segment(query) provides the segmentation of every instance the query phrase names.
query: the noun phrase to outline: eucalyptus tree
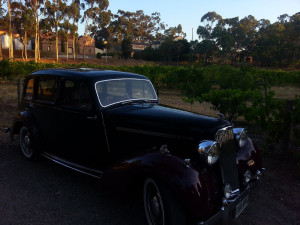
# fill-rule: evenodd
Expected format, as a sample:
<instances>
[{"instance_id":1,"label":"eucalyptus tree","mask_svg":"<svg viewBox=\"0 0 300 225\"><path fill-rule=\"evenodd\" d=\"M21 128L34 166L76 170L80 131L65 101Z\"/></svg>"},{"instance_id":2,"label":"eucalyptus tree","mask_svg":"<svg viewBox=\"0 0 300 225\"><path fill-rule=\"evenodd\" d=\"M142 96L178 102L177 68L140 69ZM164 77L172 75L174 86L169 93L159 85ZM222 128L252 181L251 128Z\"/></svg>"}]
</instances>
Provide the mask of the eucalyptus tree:
<instances>
[{"instance_id":1,"label":"eucalyptus tree","mask_svg":"<svg viewBox=\"0 0 300 225\"><path fill-rule=\"evenodd\" d=\"M290 17L289 21L286 25L286 34L285 36L286 38L289 42L288 49L290 60L291 61L295 61L296 63L299 58L300 54L300 12L298 12L291 16Z\"/></svg>"},{"instance_id":2,"label":"eucalyptus tree","mask_svg":"<svg viewBox=\"0 0 300 225\"><path fill-rule=\"evenodd\" d=\"M132 12L128 11L118 10L117 14L113 16L113 19L110 25L111 31L114 35L117 40L121 43L124 38L130 37L133 42L141 42L148 43L154 40L160 36L156 35L161 31L165 29L165 25L161 21L160 14L156 12L149 15L144 14L143 10L137 10L136 12Z\"/></svg>"},{"instance_id":3,"label":"eucalyptus tree","mask_svg":"<svg viewBox=\"0 0 300 225\"><path fill-rule=\"evenodd\" d=\"M212 39L211 35L213 31L214 27L218 22L222 20L222 16L218 14L214 11L213 12L209 12L202 16L201 21L203 24L203 26L199 26L197 30L197 34L198 34L200 38L207 39ZM200 32L204 31L204 33L203 34Z\"/></svg>"},{"instance_id":4,"label":"eucalyptus tree","mask_svg":"<svg viewBox=\"0 0 300 225\"><path fill-rule=\"evenodd\" d=\"M183 32L182 27L182 26L180 23L179 25L174 27L170 27L164 31L164 34L167 36L178 36L182 35L184 37L187 35Z\"/></svg>"},{"instance_id":5,"label":"eucalyptus tree","mask_svg":"<svg viewBox=\"0 0 300 225\"><path fill-rule=\"evenodd\" d=\"M48 1L47 1L45 5L46 21L51 25L52 31L55 35L55 40L56 58L57 63L59 59L58 54L58 50L59 34L58 29L62 20L66 17L66 13L67 5L65 1L59 0L53 0L52 2Z\"/></svg>"},{"instance_id":6,"label":"eucalyptus tree","mask_svg":"<svg viewBox=\"0 0 300 225\"><path fill-rule=\"evenodd\" d=\"M68 53L69 45L68 45L70 34L72 31L76 30L76 26L74 29L73 24L70 23L69 20L64 20L64 22L60 24L60 36L62 39L62 41L66 40L66 51L65 49L66 55L66 59L68 63Z\"/></svg>"},{"instance_id":7,"label":"eucalyptus tree","mask_svg":"<svg viewBox=\"0 0 300 225\"><path fill-rule=\"evenodd\" d=\"M75 62L76 54L76 49L75 45L76 41L76 33L78 37L78 25L75 24L78 24L80 17L81 19L80 10L80 1L78 0L74 0L67 9L67 16L69 20L72 20L72 24L70 27L70 34L72 35L73 49L72 54L73 52L73 59Z\"/></svg>"},{"instance_id":8,"label":"eucalyptus tree","mask_svg":"<svg viewBox=\"0 0 300 225\"><path fill-rule=\"evenodd\" d=\"M12 4L14 4L14 0L13 2L10 0L5 0L0 2L0 22L1 28L0 33L0 37L5 34L7 34L9 37L9 56L8 54L9 59L13 59L14 58L13 45L13 34L12 15ZM6 5L7 9L5 10L3 6L4 2ZM1 47L1 58L2 56L2 45Z\"/></svg>"},{"instance_id":9,"label":"eucalyptus tree","mask_svg":"<svg viewBox=\"0 0 300 225\"><path fill-rule=\"evenodd\" d=\"M132 42L130 38L124 38L122 42L122 54L123 58L128 59L130 56L132 49Z\"/></svg>"},{"instance_id":10,"label":"eucalyptus tree","mask_svg":"<svg viewBox=\"0 0 300 225\"><path fill-rule=\"evenodd\" d=\"M85 22L85 35L91 35L93 31L94 35L95 33L95 29L100 21L100 23L104 21L98 18L104 18L107 16L102 16L102 14L107 14L108 12L106 11L109 5L109 1L107 0L83 0L83 3L81 4L83 9L85 9L84 14L81 21L82 22L86 21ZM109 21L106 22L109 23Z\"/></svg>"},{"instance_id":11,"label":"eucalyptus tree","mask_svg":"<svg viewBox=\"0 0 300 225\"><path fill-rule=\"evenodd\" d=\"M92 43L91 42L90 37L94 37L98 29L107 25L110 21L110 16L111 12L106 10L107 9L109 5L109 1L107 0L83 0L83 2L81 5L84 10L84 13L81 22L85 22L85 30L84 37L82 37L80 43L83 44L83 54L85 57L85 49L87 45Z\"/></svg>"},{"instance_id":12,"label":"eucalyptus tree","mask_svg":"<svg viewBox=\"0 0 300 225\"><path fill-rule=\"evenodd\" d=\"M34 24L33 24L35 28L34 30L35 32L35 62L37 62L40 57L40 52L39 48L40 44L40 27L39 29L40 23L40 17L42 17L44 13L44 6L45 0L25 0L25 5L29 8L34 12Z\"/></svg>"},{"instance_id":13,"label":"eucalyptus tree","mask_svg":"<svg viewBox=\"0 0 300 225\"><path fill-rule=\"evenodd\" d=\"M213 31L216 25L222 21L222 17L220 15L213 11L214 12L209 12L202 16L201 20L200 20L203 24L203 26L200 25L197 30L197 33L201 42L198 44L202 47L197 49L202 49L205 50L198 53L204 55L204 62L207 63L208 59L208 58L213 57L213 56L217 50L215 39L213 35Z\"/></svg>"},{"instance_id":14,"label":"eucalyptus tree","mask_svg":"<svg viewBox=\"0 0 300 225\"><path fill-rule=\"evenodd\" d=\"M24 56L25 54L25 59L27 59L27 51L28 37L32 37L34 34L34 30L32 24L34 24L34 13L31 8L28 8L24 3L20 1L21 2L15 2L12 4L13 24L15 32L19 35L21 44L23 45L22 56L24 60Z\"/></svg>"},{"instance_id":15,"label":"eucalyptus tree","mask_svg":"<svg viewBox=\"0 0 300 225\"><path fill-rule=\"evenodd\" d=\"M12 26L11 9L11 0L7 0L7 6L8 10L7 8L8 16L8 34L10 39L9 44L9 59L13 59L14 58L13 49L13 41L12 30Z\"/></svg>"},{"instance_id":16,"label":"eucalyptus tree","mask_svg":"<svg viewBox=\"0 0 300 225\"><path fill-rule=\"evenodd\" d=\"M0 0L0 28L1 26L0 33L0 59L2 59L2 36L6 34L8 29L8 20L6 15L6 11L3 6L3 0Z\"/></svg>"}]
</instances>

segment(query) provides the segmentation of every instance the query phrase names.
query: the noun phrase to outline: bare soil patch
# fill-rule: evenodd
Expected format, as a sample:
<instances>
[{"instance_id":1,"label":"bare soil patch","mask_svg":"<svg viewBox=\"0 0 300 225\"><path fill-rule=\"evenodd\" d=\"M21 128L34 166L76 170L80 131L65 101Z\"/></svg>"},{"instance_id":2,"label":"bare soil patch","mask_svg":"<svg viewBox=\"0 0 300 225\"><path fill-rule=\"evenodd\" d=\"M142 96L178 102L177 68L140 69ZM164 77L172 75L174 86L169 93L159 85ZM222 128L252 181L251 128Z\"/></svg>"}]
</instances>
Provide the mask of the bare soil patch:
<instances>
[{"instance_id":1,"label":"bare soil patch","mask_svg":"<svg viewBox=\"0 0 300 225\"><path fill-rule=\"evenodd\" d=\"M129 224L146 224L143 210L140 204L124 199L115 198L99 189L97 182L47 161L43 160L37 163L29 162L22 158L18 148L18 141L10 142L3 129L11 125L13 119L17 112L17 90L16 83L0 83L0 194L0 225L16 224L47 225L56 224L60 225L69 224ZM289 157L282 154L274 154L264 157L263 161L266 172L263 182L250 196L250 204L233 224L238 225L300 225L300 174L295 162ZM208 112L210 106L196 105L191 106L183 101L178 93L170 91L160 92L161 103L195 112L216 115L214 111Z\"/></svg>"},{"instance_id":2,"label":"bare soil patch","mask_svg":"<svg viewBox=\"0 0 300 225\"><path fill-rule=\"evenodd\" d=\"M109 59L108 58L107 63L105 59L91 58L87 58L84 60L81 58L79 58L74 61L72 57L70 57L67 62L66 58L59 58L59 63L77 64L86 63L93 64L101 66L129 66L148 65L156 65L154 64L156 63L143 60L127 59ZM56 59L54 58L41 58L38 62L45 63L56 63ZM34 58L29 58L25 60L21 58L17 58L14 60L19 61L28 61L26 62L33 60L34 62Z\"/></svg>"}]
</instances>

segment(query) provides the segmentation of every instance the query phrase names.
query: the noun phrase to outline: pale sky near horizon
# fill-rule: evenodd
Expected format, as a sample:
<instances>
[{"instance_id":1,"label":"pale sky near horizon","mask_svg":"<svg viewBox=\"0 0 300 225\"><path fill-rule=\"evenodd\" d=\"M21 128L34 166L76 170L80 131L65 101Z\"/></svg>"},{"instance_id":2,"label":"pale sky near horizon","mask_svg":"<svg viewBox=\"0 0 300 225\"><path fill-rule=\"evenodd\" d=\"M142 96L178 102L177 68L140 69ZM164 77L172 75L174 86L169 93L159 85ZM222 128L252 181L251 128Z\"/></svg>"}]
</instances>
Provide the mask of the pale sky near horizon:
<instances>
[{"instance_id":1,"label":"pale sky near horizon","mask_svg":"<svg viewBox=\"0 0 300 225\"><path fill-rule=\"evenodd\" d=\"M182 1L174 0L150 0L146 1L138 0L109 0L109 8L113 13L117 13L118 9L129 11L143 10L147 14L149 15L154 12L160 12L162 21L170 27L174 27L181 23L183 30L187 35L188 40L192 40L192 28L194 28L194 40L198 38L196 33L197 27L201 24L200 21L201 17L206 13L210 11L214 11L221 15L224 18L230 18L238 16L240 19L249 15L253 15L257 20L264 19L269 19L272 23L276 21L278 16L285 14L292 15L300 11L300 0L221 0L212 0L208 1L198 0L186 0ZM82 34L84 29L80 28L80 34Z\"/></svg>"}]
</instances>

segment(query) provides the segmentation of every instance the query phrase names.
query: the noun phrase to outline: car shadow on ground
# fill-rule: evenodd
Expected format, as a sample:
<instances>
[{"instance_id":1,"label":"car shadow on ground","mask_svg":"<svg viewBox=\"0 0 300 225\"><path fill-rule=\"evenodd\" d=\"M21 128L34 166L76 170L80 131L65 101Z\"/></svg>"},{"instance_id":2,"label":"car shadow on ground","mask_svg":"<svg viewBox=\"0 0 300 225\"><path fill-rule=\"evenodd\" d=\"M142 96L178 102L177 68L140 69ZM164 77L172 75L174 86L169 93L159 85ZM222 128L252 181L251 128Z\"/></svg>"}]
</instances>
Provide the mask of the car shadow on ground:
<instances>
[{"instance_id":1,"label":"car shadow on ground","mask_svg":"<svg viewBox=\"0 0 300 225\"><path fill-rule=\"evenodd\" d=\"M60 225L69 224L92 225L99 224L103 225L108 224L146 224L143 208L141 202L136 198L117 193L111 193L107 190L99 185L99 180L91 178L63 167L52 162L42 159L36 162L32 162L25 160L19 152L19 147L15 144L5 144L0 152L1 161L0 164L0 189L2 194L0 196L0 210L1 220L0 224L25 224L38 225L42 224L46 225L55 224Z\"/></svg>"}]
</instances>

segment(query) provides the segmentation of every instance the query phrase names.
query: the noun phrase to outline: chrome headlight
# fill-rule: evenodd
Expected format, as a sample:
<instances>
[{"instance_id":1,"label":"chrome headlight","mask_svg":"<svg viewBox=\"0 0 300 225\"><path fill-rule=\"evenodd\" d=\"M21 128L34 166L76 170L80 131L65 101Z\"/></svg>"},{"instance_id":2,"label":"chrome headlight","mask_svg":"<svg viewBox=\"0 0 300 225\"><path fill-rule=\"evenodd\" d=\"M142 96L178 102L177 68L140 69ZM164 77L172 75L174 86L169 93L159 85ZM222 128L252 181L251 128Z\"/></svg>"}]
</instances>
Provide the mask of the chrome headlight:
<instances>
[{"instance_id":1,"label":"chrome headlight","mask_svg":"<svg viewBox=\"0 0 300 225\"><path fill-rule=\"evenodd\" d=\"M246 129L244 128L234 128L233 131L235 139L237 142L240 148L242 148L245 144L248 138L248 134Z\"/></svg>"},{"instance_id":2,"label":"chrome headlight","mask_svg":"<svg viewBox=\"0 0 300 225\"><path fill-rule=\"evenodd\" d=\"M199 144L198 151L200 154L204 154L205 155L207 159L207 163L210 165L212 165L218 160L220 153L218 143L214 141L210 141L206 140L208 141L203 141Z\"/></svg>"}]
</instances>

